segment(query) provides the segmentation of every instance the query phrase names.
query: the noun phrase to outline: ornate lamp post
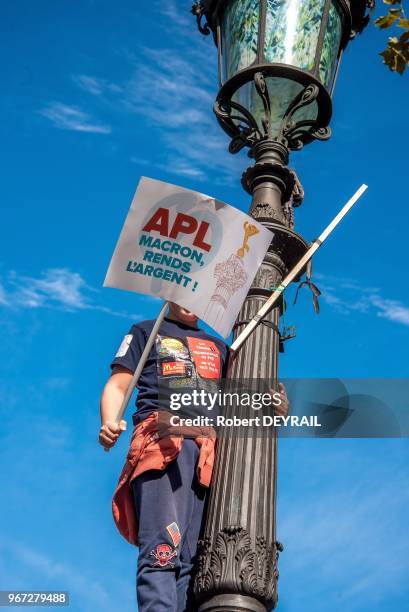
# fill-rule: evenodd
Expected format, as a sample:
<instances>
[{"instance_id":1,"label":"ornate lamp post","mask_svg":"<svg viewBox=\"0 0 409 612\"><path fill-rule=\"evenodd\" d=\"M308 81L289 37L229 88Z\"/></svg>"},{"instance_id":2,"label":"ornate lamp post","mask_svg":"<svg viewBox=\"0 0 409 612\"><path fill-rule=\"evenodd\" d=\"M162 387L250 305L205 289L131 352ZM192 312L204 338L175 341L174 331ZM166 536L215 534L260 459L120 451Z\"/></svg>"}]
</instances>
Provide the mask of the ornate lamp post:
<instances>
[{"instance_id":1,"label":"ornate lamp post","mask_svg":"<svg viewBox=\"0 0 409 612\"><path fill-rule=\"evenodd\" d=\"M192 7L200 32L206 35L212 33L217 46L220 89L213 109L221 126L231 139L229 149L232 154L249 146L249 156L256 161L242 175L242 186L253 197L249 213L272 231L272 243L241 310L235 331L255 315L274 287L302 256L307 248L307 242L294 231L294 208L302 203L303 191L294 172L288 169L289 150L298 150L314 140L327 140L331 133L329 127L332 111L332 96L342 55L349 41L362 31L368 21L367 9L373 8L374 2L365 0L203 0ZM237 436L222 436L219 442L216 468L209 504L206 528L197 570L195 589L199 611L262 612L273 609L277 603L277 557L281 547L276 540L275 512L277 465L277 440L273 435L250 434ZM277 380L280 342L279 325L280 307L276 307L260 324L235 358L229 377L239 379Z\"/></svg>"}]
</instances>

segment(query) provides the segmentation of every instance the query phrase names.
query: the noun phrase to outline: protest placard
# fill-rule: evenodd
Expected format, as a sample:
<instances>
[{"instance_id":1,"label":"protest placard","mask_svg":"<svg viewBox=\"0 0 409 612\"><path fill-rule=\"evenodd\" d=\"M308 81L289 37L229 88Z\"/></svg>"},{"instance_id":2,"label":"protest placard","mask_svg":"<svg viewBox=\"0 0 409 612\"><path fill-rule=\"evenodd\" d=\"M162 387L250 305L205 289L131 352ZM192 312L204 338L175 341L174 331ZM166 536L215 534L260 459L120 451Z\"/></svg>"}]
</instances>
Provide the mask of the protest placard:
<instances>
[{"instance_id":1,"label":"protest placard","mask_svg":"<svg viewBox=\"0 0 409 612\"><path fill-rule=\"evenodd\" d=\"M140 181L109 266L104 286L148 294L172 301L192 311L225 338L229 336L241 306L271 241L272 233L246 214L231 206L204 194L163 182L143 177Z\"/></svg>"}]
</instances>

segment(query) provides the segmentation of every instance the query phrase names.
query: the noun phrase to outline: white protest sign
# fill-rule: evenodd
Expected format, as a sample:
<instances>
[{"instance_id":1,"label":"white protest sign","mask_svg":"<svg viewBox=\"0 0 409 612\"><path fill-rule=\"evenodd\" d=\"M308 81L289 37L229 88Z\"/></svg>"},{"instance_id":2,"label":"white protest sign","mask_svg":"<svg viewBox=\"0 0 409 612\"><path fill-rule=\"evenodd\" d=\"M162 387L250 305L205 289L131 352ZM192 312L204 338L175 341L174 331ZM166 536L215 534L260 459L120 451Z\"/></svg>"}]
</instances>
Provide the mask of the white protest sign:
<instances>
[{"instance_id":1,"label":"white protest sign","mask_svg":"<svg viewBox=\"0 0 409 612\"><path fill-rule=\"evenodd\" d=\"M139 183L108 269L104 286L149 294L174 302L192 311L225 338L230 334L238 313L272 238L271 232L250 217L235 208L206 195L163 182L143 177Z\"/></svg>"}]
</instances>

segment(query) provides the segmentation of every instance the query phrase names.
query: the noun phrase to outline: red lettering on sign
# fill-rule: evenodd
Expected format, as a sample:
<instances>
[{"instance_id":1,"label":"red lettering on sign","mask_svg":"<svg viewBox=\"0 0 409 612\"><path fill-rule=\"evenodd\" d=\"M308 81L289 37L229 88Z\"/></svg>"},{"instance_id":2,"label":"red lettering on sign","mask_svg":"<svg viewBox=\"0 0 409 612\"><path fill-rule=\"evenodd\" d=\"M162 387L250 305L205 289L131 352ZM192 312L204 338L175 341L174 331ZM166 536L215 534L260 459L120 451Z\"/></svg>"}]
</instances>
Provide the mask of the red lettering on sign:
<instances>
[{"instance_id":1,"label":"red lettering on sign","mask_svg":"<svg viewBox=\"0 0 409 612\"><path fill-rule=\"evenodd\" d=\"M172 226L169 232L169 210L165 208L159 208L145 225L141 231L148 232L155 231L162 235L170 238L177 239L180 233L187 235L196 233L193 242L193 246L209 252L212 246L204 240L211 224L205 221L201 221L199 226L197 219L189 215L182 213L178 213Z\"/></svg>"},{"instance_id":2,"label":"red lettering on sign","mask_svg":"<svg viewBox=\"0 0 409 612\"><path fill-rule=\"evenodd\" d=\"M195 232L198 224L196 219L188 215L182 213L178 213L175 220L170 233L169 237L173 238L177 238L179 233L190 234Z\"/></svg>"},{"instance_id":3,"label":"red lettering on sign","mask_svg":"<svg viewBox=\"0 0 409 612\"><path fill-rule=\"evenodd\" d=\"M202 221L200 225L197 233L193 242L193 245L206 251L210 251L211 247L211 245L207 243L204 242L204 238L205 238L207 231L209 227L209 223L204 221Z\"/></svg>"},{"instance_id":4,"label":"red lettering on sign","mask_svg":"<svg viewBox=\"0 0 409 612\"><path fill-rule=\"evenodd\" d=\"M168 236L169 216L169 210L165 208L159 208L152 217L143 228L143 231L149 232L152 231L157 231L164 236Z\"/></svg>"}]
</instances>

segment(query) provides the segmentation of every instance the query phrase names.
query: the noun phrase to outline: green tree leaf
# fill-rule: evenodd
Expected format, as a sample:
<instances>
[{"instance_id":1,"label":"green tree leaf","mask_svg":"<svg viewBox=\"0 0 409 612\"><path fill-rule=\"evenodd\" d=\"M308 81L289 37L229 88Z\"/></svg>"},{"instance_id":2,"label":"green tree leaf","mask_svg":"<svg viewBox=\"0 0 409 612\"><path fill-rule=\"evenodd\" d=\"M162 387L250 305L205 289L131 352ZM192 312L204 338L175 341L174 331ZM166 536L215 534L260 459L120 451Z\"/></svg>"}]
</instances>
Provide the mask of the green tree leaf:
<instances>
[{"instance_id":1,"label":"green tree leaf","mask_svg":"<svg viewBox=\"0 0 409 612\"><path fill-rule=\"evenodd\" d=\"M404 32L399 39L396 37L390 37L388 41L388 47L380 54L383 58L384 63L388 66L391 71L397 72L402 75L407 67L409 66L409 32Z\"/></svg>"},{"instance_id":2,"label":"green tree leaf","mask_svg":"<svg viewBox=\"0 0 409 612\"><path fill-rule=\"evenodd\" d=\"M390 9L387 15L380 17L375 20L375 25L381 29L385 29L390 27L399 19L402 14L401 9Z\"/></svg>"},{"instance_id":3,"label":"green tree leaf","mask_svg":"<svg viewBox=\"0 0 409 612\"><path fill-rule=\"evenodd\" d=\"M396 72L402 75L409 65L409 20L404 13L403 0L382 0L384 4L394 8L389 8L387 15L382 16L374 20L374 24L381 29L386 29L392 26L398 27L405 30L398 39L396 36L388 38L388 44L385 50L380 54L383 59L383 63L388 66L391 71Z\"/></svg>"}]
</instances>

